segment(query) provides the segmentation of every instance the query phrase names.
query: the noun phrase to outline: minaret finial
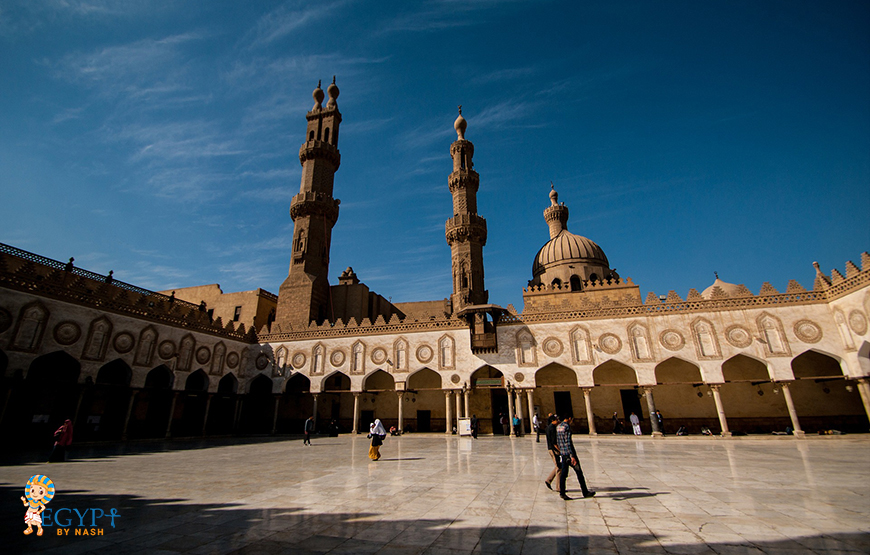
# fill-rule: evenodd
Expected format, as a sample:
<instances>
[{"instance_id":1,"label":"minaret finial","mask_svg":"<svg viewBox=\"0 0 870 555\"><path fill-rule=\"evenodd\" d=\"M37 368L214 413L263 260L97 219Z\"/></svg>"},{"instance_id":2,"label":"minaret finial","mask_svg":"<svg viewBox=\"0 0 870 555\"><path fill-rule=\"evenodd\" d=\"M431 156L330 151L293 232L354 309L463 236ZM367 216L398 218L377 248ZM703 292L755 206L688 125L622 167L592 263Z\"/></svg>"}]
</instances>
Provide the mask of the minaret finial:
<instances>
[{"instance_id":1,"label":"minaret finial","mask_svg":"<svg viewBox=\"0 0 870 555\"><path fill-rule=\"evenodd\" d=\"M462 105L458 105L458 112L461 116L462 112Z\"/></svg>"},{"instance_id":2,"label":"minaret finial","mask_svg":"<svg viewBox=\"0 0 870 555\"><path fill-rule=\"evenodd\" d=\"M551 192L549 193L549 197L551 201L551 206L558 206L558 194L555 190L553 182L551 180Z\"/></svg>"},{"instance_id":3,"label":"minaret finial","mask_svg":"<svg viewBox=\"0 0 870 555\"><path fill-rule=\"evenodd\" d=\"M714 275L717 280L719 279L718 272L716 271L714 271Z\"/></svg>"},{"instance_id":4,"label":"minaret finial","mask_svg":"<svg viewBox=\"0 0 870 555\"><path fill-rule=\"evenodd\" d=\"M467 127L467 122L462 115L462 105L458 105L459 114L457 118L454 123L454 128L457 132L458 140L464 140L464 134Z\"/></svg>"},{"instance_id":5,"label":"minaret finial","mask_svg":"<svg viewBox=\"0 0 870 555\"><path fill-rule=\"evenodd\" d=\"M334 75L332 80L332 84L335 84L336 80L336 76Z\"/></svg>"}]
</instances>

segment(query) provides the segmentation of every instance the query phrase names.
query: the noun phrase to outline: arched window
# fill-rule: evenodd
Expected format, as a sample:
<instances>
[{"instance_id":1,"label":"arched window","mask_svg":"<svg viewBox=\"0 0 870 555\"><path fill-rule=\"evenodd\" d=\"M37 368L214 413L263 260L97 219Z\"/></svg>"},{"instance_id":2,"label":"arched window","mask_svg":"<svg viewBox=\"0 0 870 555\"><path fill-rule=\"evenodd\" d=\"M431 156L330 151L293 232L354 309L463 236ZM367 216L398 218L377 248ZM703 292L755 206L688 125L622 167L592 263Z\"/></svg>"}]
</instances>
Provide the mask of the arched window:
<instances>
[{"instance_id":1,"label":"arched window","mask_svg":"<svg viewBox=\"0 0 870 555\"><path fill-rule=\"evenodd\" d=\"M314 132L313 130L309 132L309 136L308 140L311 141L315 140L314 139Z\"/></svg>"},{"instance_id":2,"label":"arched window","mask_svg":"<svg viewBox=\"0 0 870 555\"><path fill-rule=\"evenodd\" d=\"M570 287L571 291L580 291L581 289L581 281L578 275L572 275L570 279Z\"/></svg>"},{"instance_id":3,"label":"arched window","mask_svg":"<svg viewBox=\"0 0 870 555\"><path fill-rule=\"evenodd\" d=\"M561 288L562 282L559 278L555 278L551 283L552 287L555 288Z\"/></svg>"},{"instance_id":4,"label":"arched window","mask_svg":"<svg viewBox=\"0 0 870 555\"><path fill-rule=\"evenodd\" d=\"M596 273L592 273L589 277L589 281L592 282L599 281L599 278L597 274Z\"/></svg>"},{"instance_id":5,"label":"arched window","mask_svg":"<svg viewBox=\"0 0 870 555\"><path fill-rule=\"evenodd\" d=\"M330 135L330 131L328 127L324 129L324 141L328 143L329 141Z\"/></svg>"}]
</instances>

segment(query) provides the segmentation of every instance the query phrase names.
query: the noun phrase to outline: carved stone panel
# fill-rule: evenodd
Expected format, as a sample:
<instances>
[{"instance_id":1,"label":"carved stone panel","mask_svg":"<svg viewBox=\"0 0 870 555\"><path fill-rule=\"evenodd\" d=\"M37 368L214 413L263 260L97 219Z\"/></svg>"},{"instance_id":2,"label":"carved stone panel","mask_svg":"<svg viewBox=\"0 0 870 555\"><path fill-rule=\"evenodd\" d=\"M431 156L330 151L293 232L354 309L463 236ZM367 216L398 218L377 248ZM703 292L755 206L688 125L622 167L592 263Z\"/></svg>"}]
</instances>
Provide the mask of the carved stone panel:
<instances>
[{"instance_id":1,"label":"carved stone panel","mask_svg":"<svg viewBox=\"0 0 870 555\"><path fill-rule=\"evenodd\" d=\"M199 364L206 364L210 360L211 356L211 352L207 347L203 346L196 350L196 359Z\"/></svg>"},{"instance_id":2,"label":"carved stone panel","mask_svg":"<svg viewBox=\"0 0 870 555\"><path fill-rule=\"evenodd\" d=\"M434 355L434 352L430 346L425 344L418 347L415 354L416 357L419 362L425 364L431 361Z\"/></svg>"},{"instance_id":3,"label":"carved stone panel","mask_svg":"<svg viewBox=\"0 0 870 555\"><path fill-rule=\"evenodd\" d=\"M721 359L721 352L719 340L714 325L708 320L704 318L696 318L692 323L691 327L693 340L698 358L702 360L714 360Z\"/></svg>"},{"instance_id":4,"label":"carved stone panel","mask_svg":"<svg viewBox=\"0 0 870 555\"><path fill-rule=\"evenodd\" d=\"M854 332L859 335L864 335L867 331L868 326L866 317L864 315L860 310L855 309L850 312L848 320L849 325Z\"/></svg>"},{"instance_id":5,"label":"carved stone panel","mask_svg":"<svg viewBox=\"0 0 870 555\"><path fill-rule=\"evenodd\" d=\"M10 344L10 349L27 352L36 352L40 346L46 327L49 315L48 311L40 302L35 302L25 306L21 309L12 342Z\"/></svg>"},{"instance_id":6,"label":"carved stone panel","mask_svg":"<svg viewBox=\"0 0 870 555\"><path fill-rule=\"evenodd\" d=\"M227 356L227 366L232 369L236 368L239 363L239 357L238 353L234 352L230 352Z\"/></svg>"},{"instance_id":7,"label":"carved stone panel","mask_svg":"<svg viewBox=\"0 0 870 555\"><path fill-rule=\"evenodd\" d=\"M71 345L76 343L79 339L81 335L81 329L78 324L72 321L62 321L54 328L54 337L57 343L61 345Z\"/></svg>"},{"instance_id":8,"label":"carved stone panel","mask_svg":"<svg viewBox=\"0 0 870 555\"><path fill-rule=\"evenodd\" d=\"M617 335L610 333L604 333L599 338L599 346L603 352L613 355L619 353L622 348L622 341Z\"/></svg>"},{"instance_id":9,"label":"carved stone panel","mask_svg":"<svg viewBox=\"0 0 870 555\"><path fill-rule=\"evenodd\" d=\"M383 364L387 359L387 351L380 347L378 347L373 350L371 355L371 359L374 364L379 365Z\"/></svg>"},{"instance_id":10,"label":"carved stone panel","mask_svg":"<svg viewBox=\"0 0 870 555\"><path fill-rule=\"evenodd\" d=\"M158 348L158 354L162 360L168 359L172 357L175 353L176 347L174 343L170 340L166 340L161 342Z\"/></svg>"},{"instance_id":11,"label":"carved stone panel","mask_svg":"<svg viewBox=\"0 0 870 555\"><path fill-rule=\"evenodd\" d=\"M304 366L306 362L307 358L305 352L298 351L293 354L292 363L293 367L297 370L301 370Z\"/></svg>"},{"instance_id":12,"label":"carved stone panel","mask_svg":"<svg viewBox=\"0 0 870 555\"><path fill-rule=\"evenodd\" d=\"M823 334L821 327L816 323L810 320L804 319L796 322L793 329L796 336L802 341L810 344L819 342L822 338Z\"/></svg>"},{"instance_id":13,"label":"carved stone panel","mask_svg":"<svg viewBox=\"0 0 870 555\"><path fill-rule=\"evenodd\" d=\"M654 357L648 329L643 324L635 323L628 327L627 331L630 343L632 357L635 362L645 362L652 361Z\"/></svg>"},{"instance_id":14,"label":"carved stone panel","mask_svg":"<svg viewBox=\"0 0 870 555\"><path fill-rule=\"evenodd\" d=\"M554 337L549 337L544 340L542 344L542 348L545 354L552 358L555 358L561 355L563 351L563 346L561 341Z\"/></svg>"},{"instance_id":15,"label":"carved stone panel","mask_svg":"<svg viewBox=\"0 0 870 555\"><path fill-rule=\"evenodd\" d=\"M351 374L364 374L366 369L366 345L361 341L356 341L351 348L351 353L350 370Z\"/></svg>"},{"instance_id":16,"label":"carved stone panel","mask_svg":"<svg viewBox=\"0 0 870 555\"><path fill-rule=\"evenodd\" d=\"M516 333L516 356L518 366L532 367L537 365L537 351L534 337L528 329L522 329Z\"/></svg>"},{"instance_id":17,"label":"carved stone panel","mask_svg":"<svg viewBox=\"0 0 870 555\"><path fill-rule=\"evenodd\" d=\"M777 318L770 314L765 312L757 318L757 324L759 332L762 336L765 353L768 356L791 356L791 351L790 346L785 334L781 321Z\"/></svg>"},{"instance_id":18,"label":"carved stone panel","mask_svg":"<svg viewBox=\"0 0 870 555\"><path fill-rule=\"evenodd\" d=\"M670 351L680 351L685 345L685 337L677 330L673 329L669 329L662 332L659 337L660 344L666 349Z\"/></svg>"},{"instance_id":19,"label":"carved stone panel","mask_svg":"<svg viewBox=\"0 0 870 555\"><path fill-rule=\"evenodd\" d=\"M139 340L134 358L134 365L143 366L150 366L151 364L158 337L154 326L148 326L141 331L139 335Z\"/></svg>"},{"instance_id":20,"label":"carved stone panel","mask_svg":"<svg viewBox=\"0 0 870 555\"><path fill-rule=\"evenodd\" d=\"M455 345L453 337L448 335L444 335L439 340L439 368L442 370L451 369L455 367Z\"/></svg>"},{"instance_id":21,"label":"carved stone panel","mask_svg":"<svg viewBox=\"0 0 870 555\"><path fill-rule=\"evenodd\" d=\"M578 326L573 329L570 334L572 355L573 364L593 364L593 353L589 330L582 326Z\"/></svg>"},{"instance_id":22,"label":"carved stone panel","mask_svg":"<svg viewBox=\"0 0 870 555\"><path fill-rule=\"evenodd\" d=\"M113 346L115 351L121 354L129 353L132 350L135 343L135 340L132 334L128 332L121 332L116 335L113 341Z\"/></svg>"},{"instance_id":23,"label":"carved stone panel","mask_svg":"<svg viewBox=\"0 0 870 555\"><path fill-rule=\"evenodd\" d=\"M82 355L82 359L89 360L100 361L104 359L111 335L112 329L112 324L107 318L102 317L93 321L90 326L84 349Z\"/></svg>"}]
</instances>

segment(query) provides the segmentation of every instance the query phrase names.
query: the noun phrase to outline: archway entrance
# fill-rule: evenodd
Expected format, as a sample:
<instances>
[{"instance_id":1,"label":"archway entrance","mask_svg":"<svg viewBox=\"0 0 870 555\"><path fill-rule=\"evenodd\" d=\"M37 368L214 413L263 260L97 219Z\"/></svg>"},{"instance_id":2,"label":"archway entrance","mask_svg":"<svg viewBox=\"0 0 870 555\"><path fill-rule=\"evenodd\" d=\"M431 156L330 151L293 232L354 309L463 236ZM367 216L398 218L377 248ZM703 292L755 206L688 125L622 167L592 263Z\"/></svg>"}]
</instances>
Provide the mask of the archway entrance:
<instances>
[{"instance_id":1,"label":"archway entrance","mask_svg":"<svg viewBox=\"0 0 870 555\"><path fill-rule=\"evenodd\" d=\"M208 394L209 378L201 368L189 375L186 380L180 420L173 424L173 435L181 437L202 436Z\"/></svg>"},{"instance_id":2,"label":"archway entrance","mask_svg":"<svg viewBox=\"0 0 870 555\"><path fill-rule=\"evenodd\" d=\"M78 423L75 430L76 437L82 440L117 440L121 437L131 396L135 393L128 388L132 378L132 369L121 359L116 359L102 366L98 372L95 385L88 392L83 400Z\"/></svg>"},{"instance_id":3,"label":"archway entrance","mask_svg":"<svg viewBox=\"0 0 870 555\"><path fill-rule=\"evenodd\" d=\"M279 406L278 427L279 433L300 435L304 432L304 423L307 418L313 415L313 398L310 393L310 379L302 374L296 373L287 380L284 391L281 397Z\"/></svg>"},{"instance_id":4,"label":"archway entrance","mask_svg":"<svg viewBox=\"0 0 870 555\"><path fill-rule=\"evenodd\" d=\"M470 409L471 414L466 416L477 415L480 428L479 432L483 434L491 433L495 435L502 435L504 431L500 421L502 414L506 419L509 409L507 392L504 385L504 376L500 371L490 366L483 366L474 372L471 377L470 384L471 390Z\"/></svg>"},{"instance_id":5,"label":"archway entrance","mask_svg":"<svg viewBox=\"0 0 870 555\"><path fill-rule=\"evenodd\" d=\"M238 401L238 381L234 374L228 373L219 381L217 391L211 402L209 410L207 425L207 433L212 434L221 435L230 434L233 430L234 421L236 412L236 405Z\"/></svg>"},{"instance_id":6,"label":"archway entrance","mask_svg":"<svg viewBox=\"0 0 870 555\"><path fill-rule=\"evenodd\" d=\"M252 434L269 434L272 428L275 406L275 399L272 393L272 380L261 373L250 383L249 390L243 401L241 425L243 431Z\"/></svg>"},{"instance_id":7,"label":"archway entrance","mask_svg":"<svg viewBox=\"0 0 870 555\"><path fill-rule=\"evenodd\" d=\"M36 358L31 364L25 379L23 395L13 396L15 406L10 420L17 423L16 427L21 433L20 440L28 444L49 446L54 442L53 433L67 419L75 420L80 388L77 383L81 368L79 362L64 351L57 351Z\"/></svg>"},{"instance_id":8,"label":"archway entrance","mask_svg":"<svg viewBox=\"0 0 870 555\"><path fill-rule=\"evenodd\" d=\"M405 419L405 428L418 432L431 432L435 431L442 432L446 431L446 418L444 406L444 396L442 392L442 383L441 376L436 372L425 367L410 376L407 383L407 392L404 407L405 413L415 415Z\"/></svg>"},{"instance_id":9,"label":"archway entrance","mask_svg":"<svg viewBox=\"0 0 870 555\"><path fill-rule=\"evenodd\" d=\"M867 432L867 418L859 392L854 383L846 380L839 361L828 355L810 349L794 359L791 364L796 381L789 386L802 429L808 433L816 433L820 431L835 430L846 432Z\"/></svg>"},{"instance_id":10,"label":"archway entrance","mask_svg":"<svg viewBox=\"0 0 870 555\"><path fill-rule=\"evenodd\" d=\"M576 373L569 368L555 363L552 363L540 369L535 374L535 382L538 390L543 416L552 413L560 417L567 416L575 417L573 429L588 434L588 421L581 417L585 414L585 407L583 395L578 386Z\"/></svg>"},{"instance_id":11,"label":"archway entrance","mask_svg":"<svg viewBox=\"0 0 870 555\"><path fill-rule=\"evenodd\" d=\"M769 434L773 431L783 431L792 425L785 401L778 386L772 383L766 365L762 362L744 355L737 355L723 362L722 370L725 383L720 389L723 407L727 417L729 427L733 433L748 433Z\"/></svg>"},{"instance_id":12,"label":"archway entrance","mask_svg":"<svg viewBox=\"0 0 870 555\"><path fill-rule=\"evenodd\" d=\"M654 367L657 385L654 389L655 403L663 418L663 433L672 434L684 427L689 434L699 434L704 427L714 430L720 429L715 404L710 396L706 395L699 366L672 356Z\"/></svg>"},{"instance_id":13,"label":"archway entrance","mask_svg":"<svg viewBox=\"0 0 870 555\"><path fill-rule=\"evenodd\" d=\"M361 397L361 406L360 431L365 431L370 423L376 418L381 420L386 429L394 426L398 428L398 400L395 390L395 381L392 375L379 369L367 376L363 383L363 393ZM348 380L347 389L350 385Z\"/></svg>"},{"instance_id":14,"label":"archway entrance","mask_svg":"<svg viewBox=\"0 0 870 555\"><path fill-rule=\"evenodd\" d=\"M136 394L136 399L127 434L136 438L161 438L165 436L170 416L169 412L174 394L171 388L174 380L174 376L171 370L165 365L160 365L150 371L146 377L144 388Z\"/></svg>"},{"instance_id":15,"label":"archway entrance","mask_svg":"<svg viewBox=\"0 0 870 555\"><path fill-rule=\"evenodd\" d=\"M596 367L593 371L593 381L596 386L591 393L591 402L597 409L610 416L611 421L614 412L624 424L623 433L632 434L629 419L631 413L635 413L641 421L641 426L644 433L651 433L649 422L641 404L636 372L631 367L614 360L609 360ZM599 434L609 430L610 426L600 429Z\"/></svg>"}]
</instances>

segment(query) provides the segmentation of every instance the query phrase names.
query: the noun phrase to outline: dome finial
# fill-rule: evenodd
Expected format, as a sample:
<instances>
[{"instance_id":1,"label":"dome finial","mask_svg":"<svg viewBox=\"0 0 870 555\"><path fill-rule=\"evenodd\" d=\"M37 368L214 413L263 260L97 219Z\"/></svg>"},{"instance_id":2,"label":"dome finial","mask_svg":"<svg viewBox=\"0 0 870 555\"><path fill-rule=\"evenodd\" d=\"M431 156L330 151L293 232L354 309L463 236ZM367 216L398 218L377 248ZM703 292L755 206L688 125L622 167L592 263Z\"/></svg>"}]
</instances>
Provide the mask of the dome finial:
<instances>
[{"instance_id":1,"label":"dome finial","mask_svg":"<svg viewBox=\"0 0 870 555\"><path fill-rule=\"evenodd\" d=\"M324 98L324 93L321 87L321 80L318 80L318 84L316 88L313 92L312 95L315 101L315 104L311 111L322 109L322 102Z\"/></svg>"},{"instance_id":2,"label":"dome finial","mask_svg":"<svg viewBox=\"0 0 870 555\"><path fill-rule=\"evenodd\" d=\"M462 115L462 107L460 104L458 107L459 114L457 118L454 123L454 128L457 132L458 140L465 140L464 135L465 131L467 127L467 122Z\"/></svg>"},{"instance_id":3,"label":"dome finial","mask_svg":"<svg viewBox=\"0 0 870 555\"><path fill-rule=\"evenodd\" d=\"M555 190L553 182L551 180L551 192L549 193L549 197L551 201L551 205L554 206L558 206L558 194Z\"/></svg>"},{"instance_id":4,"label":"dome finial","mask_svg":"<svg viewBox=\"0 0 870 555\"><path fill-rule=\"evenodd\" d=\"M337 108L337 99L340 93L339 89L335 83L335 76L333 76L332 84L329 85L327 89L327 93L329 97L329 100L327 104L327 108Z\"/></svg>"},{"instance_id":5,"label":"dome finial","mask_svg":"<svg viewBox=\"0 0 870 555\"><path fill-rule=\"evenodd\" d=\"M719 279L718 272L716 271L714 271L714 275L716 280L718 280Z\"/></svg>"}]
</instances>

